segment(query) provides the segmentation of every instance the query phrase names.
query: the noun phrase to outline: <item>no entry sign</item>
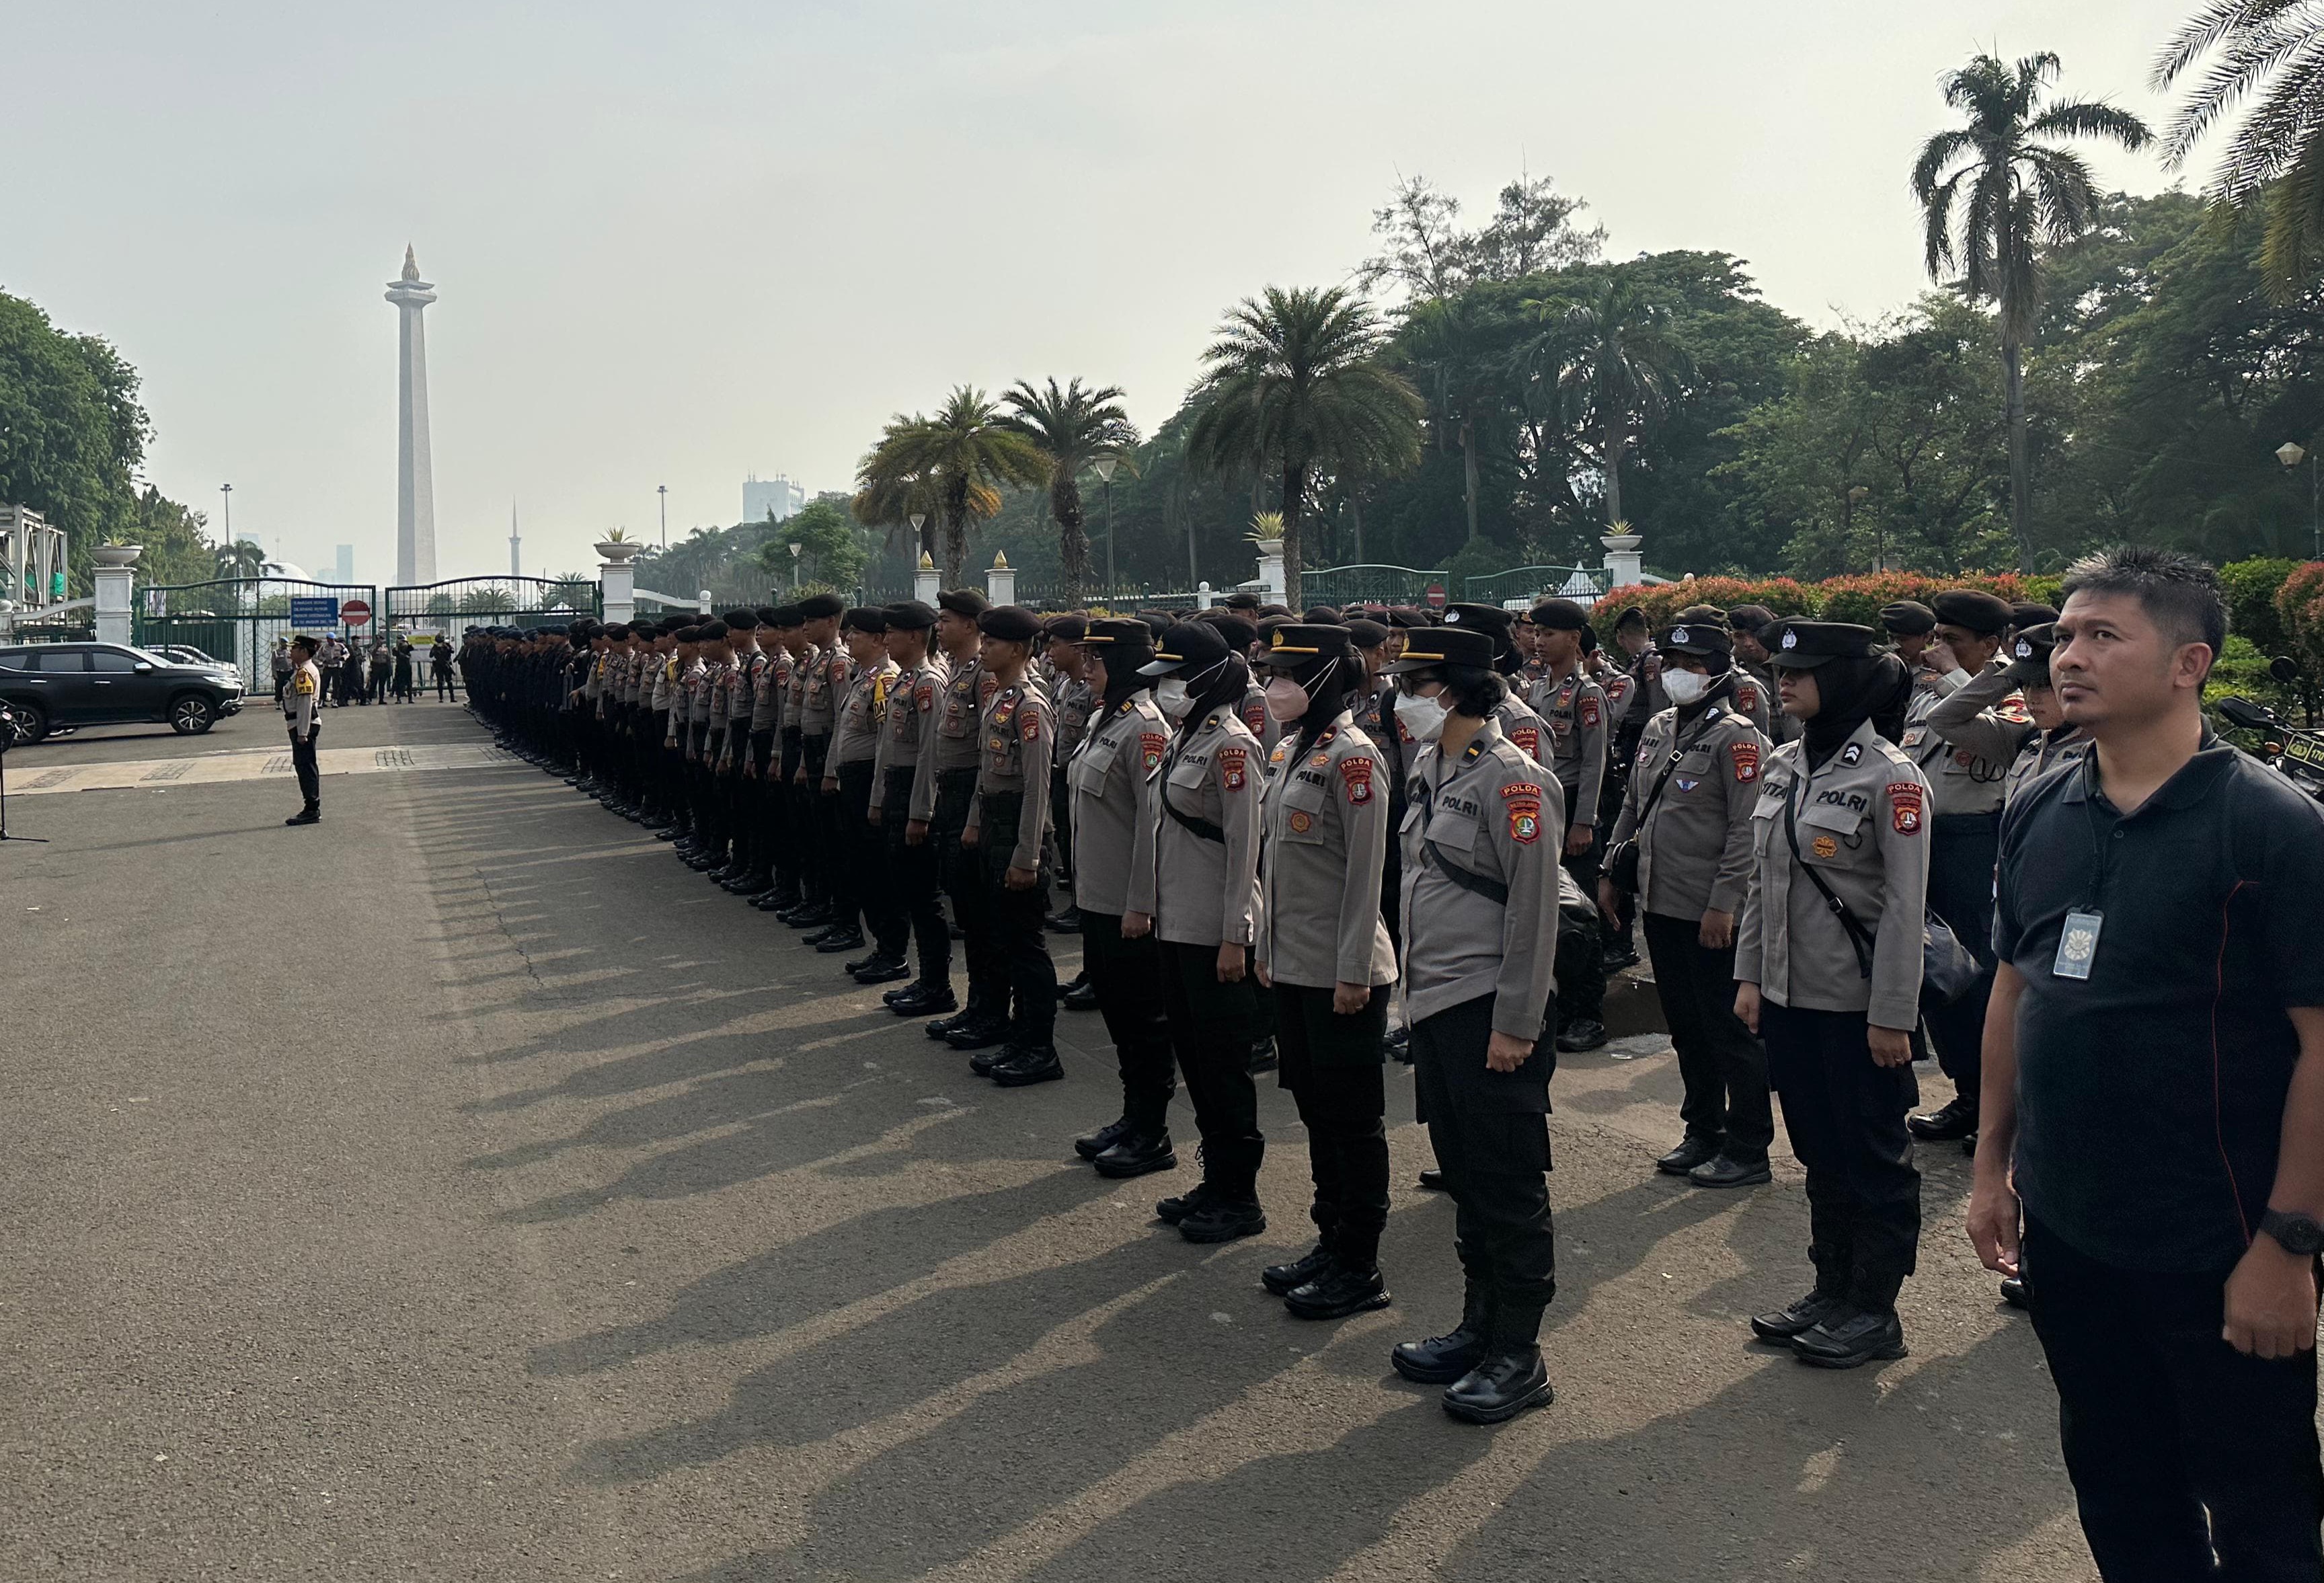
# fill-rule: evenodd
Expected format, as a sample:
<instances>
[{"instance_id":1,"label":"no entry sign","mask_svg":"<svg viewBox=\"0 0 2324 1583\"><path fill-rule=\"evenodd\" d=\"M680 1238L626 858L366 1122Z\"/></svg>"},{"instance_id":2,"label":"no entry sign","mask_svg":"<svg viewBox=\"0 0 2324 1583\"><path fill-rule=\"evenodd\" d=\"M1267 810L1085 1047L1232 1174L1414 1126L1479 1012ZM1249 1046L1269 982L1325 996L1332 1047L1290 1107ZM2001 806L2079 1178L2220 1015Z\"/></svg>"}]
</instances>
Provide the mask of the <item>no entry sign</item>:
<instances>
[{"instance_id":1,"label":"no entry sign","mask_svg":"<svg viewBox=\"0 0 2324 1583\"><path fill-rule=\"evenodd\" d=\"M339 608L340 619L348 626L358 626L367 623L371 618L372 611L367 602L359 599L343 602Z\"/></svg>"}]
</instances>

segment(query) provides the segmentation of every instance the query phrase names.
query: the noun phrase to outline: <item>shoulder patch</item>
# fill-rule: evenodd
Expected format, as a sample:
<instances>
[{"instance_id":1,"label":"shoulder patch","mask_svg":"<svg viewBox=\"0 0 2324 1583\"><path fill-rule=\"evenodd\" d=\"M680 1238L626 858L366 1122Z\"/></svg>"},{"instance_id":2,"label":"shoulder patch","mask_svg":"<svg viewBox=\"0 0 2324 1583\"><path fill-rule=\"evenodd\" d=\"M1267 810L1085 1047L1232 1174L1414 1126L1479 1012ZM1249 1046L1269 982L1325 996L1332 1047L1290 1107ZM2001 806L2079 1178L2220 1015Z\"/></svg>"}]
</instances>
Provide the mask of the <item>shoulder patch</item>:
<instances>
[{"instance_id":1,"label":"shoulder patch","mask_svg":"<svg viewBox=\"0 0 2324 1583\"><path fill-rule=\"evenodd\" d=\"M1347 798L1351 804L1363 804L1370 801L1373 795L1374 760L1368 757L1349 756L1339 762L1339 772L1345 785Z\"/></svg>"},{"instance_id":2,"label":"shoulder patch","mask_svg":"<svg viewBox=\"0 0 2324 1583\"><path fill-rule=\"evenodd\" d=\"M1167 733L1157 732L1139 732L1144 768L1149 772L1157 768L1167 742Z\"/></svg>"},{"instance_id":3,"label":"shoulder patch","mask_svg":"<svg viewBox=\"0 0 2324 1583\"><path fill-rule=\"evenodd\" d=\"M1513 800L1523 797L1529 797L1537 801L1542 796L1542 788L1538 784L1528 782L1513 782L1499 787L1499 795L1505 798Z\"/></svg>"},{"instance_id":4,"label":"shoulder patch","mask_svg":"<svg viewBox=\"0 0 2324 1583\"><path fill-rule=\"evenodd\" d=\"M1900 834L1915 834L1923 828L1924 789L1918 782L1890 783L1886 790L1891 802L1893 828Z\"/></svg>"},{"instance_id":5,"label":"shoulder patch","mask_svg":"<svg viewBox=\"0 0 2324 1583\"><path fill-rule=\"evenodd\" d=\"M1500 794L1505 799L1510 840L1520 844L1531 844L1537 841L1541 829L1541 805L1540 787L1529 783L1513 783L1500 788Z\"/></svg>"},{"instance_id":6,"label":"shoulder patch","mask_svg":"<svg viewBox=\"0 0 2324 1583\"><path fill-rule=\"evenodd\" d=\"M1737 708L1746 713L1754 711L1759 707L1759 693L1757 684L1752 682L1740 682L1736 686L1735 697Z\"/></svg>"},{"instance_id":7,"label":"shoulder patch","mask_svg":"<svg viewBox=\"0 0 2324 1583\"><path fill-rule=\"evenodd\" d=\"M1255 736L1263 733L1267 720L1267 713L1263 703L1247 704L1243 712L1244 722Z\"/></svg>"},{"instance_id":8,"label":"shoulder patch","mask_svg":"<svg viewBox=\"0 0 2324 1583\"><path fill-rule=\"evenodd\" d=\"M1738 741L1729 744L1729 752L1733 761L1735 778L1738 784L1748 784L1757 781L1760 774L1760 755L1757 741Z\"/></svg>"},{"instance_id":9,"label":"shoulder patch","mask_svg":"<svg viewBox=\"0 0 2324 1583\"><path fill-rule=\"evenodd\" d=\"M1040 736L1042 722L1038 712L1028 712L1022 717L1019 729L1021 739L1028 743L1037 741Z\"/></svg>"},{"instance_id":10,"label":"shoulder patch","mask_svg":"<svg viewBox=\"0 0 2324 1583\"><path fill-rule=\"evenodd\" d=\"M1529 725L1514 727L1509 733L1509 741L1529 758L1538 758L1538 728Z\"/></svg>"},{"instance_id":11,"label":"shoulder patch","mask_svg":"<svg viewBox=\"0 0 2324 1583\"><path fill-rule=\"evenodd\" d=\"M1580 701L1579 713L1581 725L1585 729L1594 729L1600 723L1601 713L1599 699L1593 696L1585 696Z\"/></svg>"},{"instance_id":12,"label":"shoulder patch","mask_svg":"<svg viewBox=\"0 0 2324 1583\"><path fill-rule=\"evenodd\" d=\"M1221 769L1225 788L1234 792L1242 789L1247 781L1247 750L1240 746L1222 746L1216 750L1215 760Z\"/></svg>"}]
</instances>

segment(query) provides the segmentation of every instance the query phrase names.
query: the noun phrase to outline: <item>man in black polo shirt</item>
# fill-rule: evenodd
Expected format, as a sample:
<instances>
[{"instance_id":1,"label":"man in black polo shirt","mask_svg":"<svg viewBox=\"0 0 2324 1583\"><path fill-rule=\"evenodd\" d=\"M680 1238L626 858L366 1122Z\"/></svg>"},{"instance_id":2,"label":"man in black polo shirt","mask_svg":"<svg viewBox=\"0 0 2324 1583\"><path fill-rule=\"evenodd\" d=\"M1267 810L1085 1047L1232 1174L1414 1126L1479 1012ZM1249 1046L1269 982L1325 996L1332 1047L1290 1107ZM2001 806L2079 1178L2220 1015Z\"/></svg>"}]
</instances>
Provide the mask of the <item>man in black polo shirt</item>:
<instances>
[{"instance_id":1,"label":"man in black polo shirt","mask_svg":"<svg viewBox=\"0 0 2324 1583\"><path fill-rule=\"evenodd\" d=\"M2315 1581L2324 1571L2319 1524L2324 1493L2315 1425L2318 1218L2324 1218L2324 950L2319 950L2318 907L2324 902L2324 811L2276 775L2214 738L2199 710L2202 686L2224 639L2226 615L2210 570L2168 552L2127 548L2081 563L2069 577L2051 673L2064 713L2094 743L2088 758L2027 787L2004 815L1994 947L2000 962L1985 1035L1981 1123L1969 1231L1987 1267L2024 1275L2035 1327L2061 1395L2061 1439L2088 1541L2107 1582L2210 1578Z\"/></svg>"}]
</instances>

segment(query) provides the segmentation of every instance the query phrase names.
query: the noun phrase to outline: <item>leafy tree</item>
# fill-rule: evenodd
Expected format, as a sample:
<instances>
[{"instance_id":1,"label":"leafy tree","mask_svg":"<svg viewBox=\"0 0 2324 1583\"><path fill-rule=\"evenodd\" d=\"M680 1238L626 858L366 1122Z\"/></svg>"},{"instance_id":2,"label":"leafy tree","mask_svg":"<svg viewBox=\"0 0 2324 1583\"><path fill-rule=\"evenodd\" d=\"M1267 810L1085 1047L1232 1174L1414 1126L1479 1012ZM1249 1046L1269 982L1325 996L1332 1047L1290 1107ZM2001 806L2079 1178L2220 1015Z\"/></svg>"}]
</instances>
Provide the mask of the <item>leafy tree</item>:
<instances>
[{"instance_id":1,"label":"leafy tree","mask_svg":"<svg viewBox=\"0 0 2324 1583\"><path fill-rule=\"evenodd\" d=\"M1638 430L1664 415L1690 361L1671 327L1669 313L1635 272L1619 267L1604 274L1587 300L1570 306L1554 298L1537 305L1544 318L1561 317L1572 337L1572 357L1561 373L1560 381L1586 399L1600 438L1600 454L1604 470L1606 521L1622 524L1621 469L1624 456Z\"/></svg>"},{"instance_id":2,"label":"leafy tree","mask_svg":"<svg viewBox=\"0 0 2324 1583\"><path fill-rule=\"evenodd\" d=\"M263 548L252 540L239 540L217 549L215 555L215 575L221 578L257 578L263 574L266 559Z\"/></svg>"},{"instance_id":3,"label":"leafy tree","mask_svg":"<svg viewBox=\"0 0 2324 1583\"><path fill-rule=\"evenodd\" d=\"M859 464L858 483L865 491L891 497L916 479L930 481L944 531L942 560L948 580L956 583L961 575L970 523L989 519L999 511L1001 489L1042 483L1046 473L1034 443L1006 425L1000 407L981 390L963 384L931 418L892 420L878 446Z\"/></svg>"},{"instance_id":4,"label":"leafy tree","mask_svg":"<svg viewBox=\"0 0 2324 1583\"><path fill-rule=\"evenodd\" d=\"M517 607L514 596L506 590L487 586L470 589L458 597L459 613L473 614L498 613L512 611Z\"/></svg>"},{"instance_id":5,"label":"leafy tree","mask_svg":"<svg viewBox=\"0 0 2324 1583\"><path fill-rule=\"evenodd\" d=\"M1418 460L1422 401L1404 378L1379 360L1382 333L1372 309L1341 289L1269 289L1259 299L1248 299L1231 314L1204 355L1205 371L1187 438L1188 456L1204 471L1240 476L1271 471L1279 479L1288 600L1299 604L1300 525L1317 476L1350 470L1378 475L1400 471Z\"/></svg>"},{"instance_id":6,"label":"leafy tree","mask_svg":"<svg viewBox=\"0 0 2324 1583\"><path fill-rule=\"evenodd\" d=\"M1493 218L1480 230L1470 233L1459 227L1460 200L1417 174L1399 180L1388 205L1374 212L1373 231L1382 250L1359 265L1355 279L1365 291L1393 284L1415 303L1440 301L1478 282L1518 281L1536 273L1595 261L1607 235L1601 226L1582 231L1577 220L1587 205L1555 191L1554 179L1524 176L1500 189Z\"/></svg>"},{"instance_id":7,"label":"leafy tree","mask_svg":"<svg viewBox=\"0 0 2324 1583\"><path fill-rule=\"evenodd\" d=\"M1110 386L1085 391L1076 376L1061 391L1055 378L1047 381L1045 391L1021 381L1003 396L1012 411L1006 424L1032 442L1043 462L1050 515L1056 524L1068 602L1076 602L1088 571L1088 544L1079 477L1101 458L1126 459L1139 442L1138 431L1120 404L1122 391Z\"/></svg>"},{"instance_id":8,"label":"leafy tree","mask_svg":"<svg viewBox=\"0 0 2324 1583\"><path fill-rule=\"evenodd\" d=\"M2065 245L2088 227L2095 201L2090 171L2080 155L2055 140L2098 136L2135 151L2153 138L2138 116L2102 103L2077 100L2043 102L2061 67L2057 55L2044 52L2008 64L1982 53L1944 80L1946 104L1967 114L1968 124L1934 134L1925 143L1912 172L1912 188L1924 212L1924 262L1931 278L1944 281L1958 268L1961 290L1970 299L1997 304L2006 374L2006 410L2011 484L2011 521L2023 566L2032 566L2031 501L2023 359L2042 300L2042 249Z\"/></svg>"},{"instance_id":9,"label":"leafy tree","mask_svg":"<svg viewBox=\"0 0 2324 1583\"><path fill-rule=\"evenodd\" d=\"M780 524L778 534L760 549L758 564L779 586L788 587L795 573L810 573L820 582L838 590L854 590L859 584L870 558L848 511L829 499L816 499ZM788 548L795 543L802 548L800 555L794 558Z\"/></svg>"}]
</instances>

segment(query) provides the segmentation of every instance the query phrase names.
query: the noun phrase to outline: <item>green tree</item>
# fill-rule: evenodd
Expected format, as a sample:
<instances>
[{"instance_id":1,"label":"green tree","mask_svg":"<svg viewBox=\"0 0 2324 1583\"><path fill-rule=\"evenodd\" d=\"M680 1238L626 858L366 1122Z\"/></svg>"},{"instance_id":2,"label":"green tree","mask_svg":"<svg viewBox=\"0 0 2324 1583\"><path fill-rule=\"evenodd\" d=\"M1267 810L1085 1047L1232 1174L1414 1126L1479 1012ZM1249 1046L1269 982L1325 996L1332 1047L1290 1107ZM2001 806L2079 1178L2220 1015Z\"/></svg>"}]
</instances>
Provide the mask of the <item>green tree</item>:
<instances>
[{"instance_id":1,"label":"green tree","mask_svg":"<svg viewBox=\"0 0 2324 1583\"><path fill-rule=\"evenodd\" d=\"M1942 282L1958 270L1960 289L1969 299L1997 305L2006 375L2011 522L2024 569L2032 568L2031 498L2023 358L2042 300L2042 250L2064 245L2087 229L2095 200L2090 172L2083 158L2057 140L2099 137L2136 151L2153 137L2138 116L2102 103L2077 100L2044 102L2061 68L2057 55L2044 52L2008 64L1984 53L1944 79L1945 102L1967 115L1967 125L1936 133L1926 142L1912 171L1911 185L1924 214L1924 262L1931 277Z\"/></svg>"},{"instance_id":2,"label":"green tree","mask_svg":"<svg viewBox=\"0 0 2324 1583\"><path fill-rule=\"evenodd\" d=\"M1553 298L1537 304L1544 318L1561 318L1572 338L1572 356L1561 373L1561 382L1587 399L1605 475L1605 520L1609 525L1624 522L1621 489L1622 459L1638 432L1664 415L1691 361L1672 329L1670 313L1635 271L1618 267L1604 273L1587 299L1572 306Z\"/></svg>"},{"instance_id":3,"label":"green tree","mask_svg":"<svg viewBox=\"0 0 2324 1583\"><path fill-rule=\"evenodd\" d=\"M850 513L830 500L817 499L784 520L759 554L759 565L779 586L788 587L795 573L809 575L835 589L851 590L858 586L869 558ZM798 544L801 553L795 558L788 547Z\"/></svg>"},{"instance_id":4,"label":"green tree","mask_svg":"<svg viewBox=\"0 0 2324 1583\"><path fill-rule=\"evenodd\" d=\"M89 587L89 548L125 533L136 521L137 492L132 480L152 435L147 415L138 401L139 376L109 344L97 336L60 332L40 308L20 298L0 293L0 502L28 508L69 534L69 569L75 588Z\"/></svg>"},{"instance_id":5,"label":"green tree","mask_svg":"<svg viewBox=\"0 0 2324 1583\"><path fill-rule=\"evenodd\" d=\"M1087 576L1089 543L1084 531L1085 518L1079 481L1082 474L1101 459L1126 460L1139 443L1139 434L1120 403L1123 391L1111 385L1085 391L1077 376L1062 390L1053 377L1040 390L1021 380L1003 396L1012 413L1004 422L1034 444L1044 467L1050 517L1056 526L1067 603L1075 603Z\"/></svg>"},{"instance_id":6,"label":"green tree","mask_svg":"<svg viewBox=\"0 0 2324 1583\"><path fill-rule=\"evenodd\" d=\"M2167 91L2200 60L2212 57L2212 66L2192 87L2165 132L2163 150L2168 167L2181 168L2201 139L2240 103L2260 97L2226 144L2209 190L2223 205L2263 209L2265 233L2259 261L2266 289L2277 303L2292 302L2324 260L2324 23L2313 0L2207 0L2163 47L2151 77L2156 91Z\"/></svg>"},{"instance_id":7,"label":"green tree","mask_svg":"<svg viewBox=\"0 0 2324 1583\"><path fill-rule=\"evenodd\" d=\"M1036 486L1047 476L1038 452L1029 439L1006 425L1001 408L981 390L963 384L931 418L892 420L878 446L859 464L858 483L864 490L892 494L916 478L930 481L944 532L942 560L948 581L956 584L961 576L970 524L989 519L998 511L1001 488Z\"/></svg>"},{"instance_id":8,"label":"green tree","mask_svg":"<svg viewBox=\"0 0 2324 1583\"><path fill-rule=\"evenodd\" d=\"M1259 299L1247 299L1228 318L1204 356L1204 372L1186 442L1190 458L1203 471L1243 476L1269 472L1279 479L1288 600L1298 605L1302 520L1317 476L1348 471L1377 476L1403 471L1419 459L1423 403L1406 380L1379 361L1383 332L1370 308L1342 289L1269 289Z\"/></svg>"},{"instance_id":9,"label":"green tree","mask_svg":"<svg viewBox=\"0 0 2324 1583\"><path fill-rule=\"evenodd\" d=\"M240 540L218 548L215 554L215 574L219 578L257 578L263 575L266 559L263 548L253 540Z\"/></svg>"}]
</instances>

